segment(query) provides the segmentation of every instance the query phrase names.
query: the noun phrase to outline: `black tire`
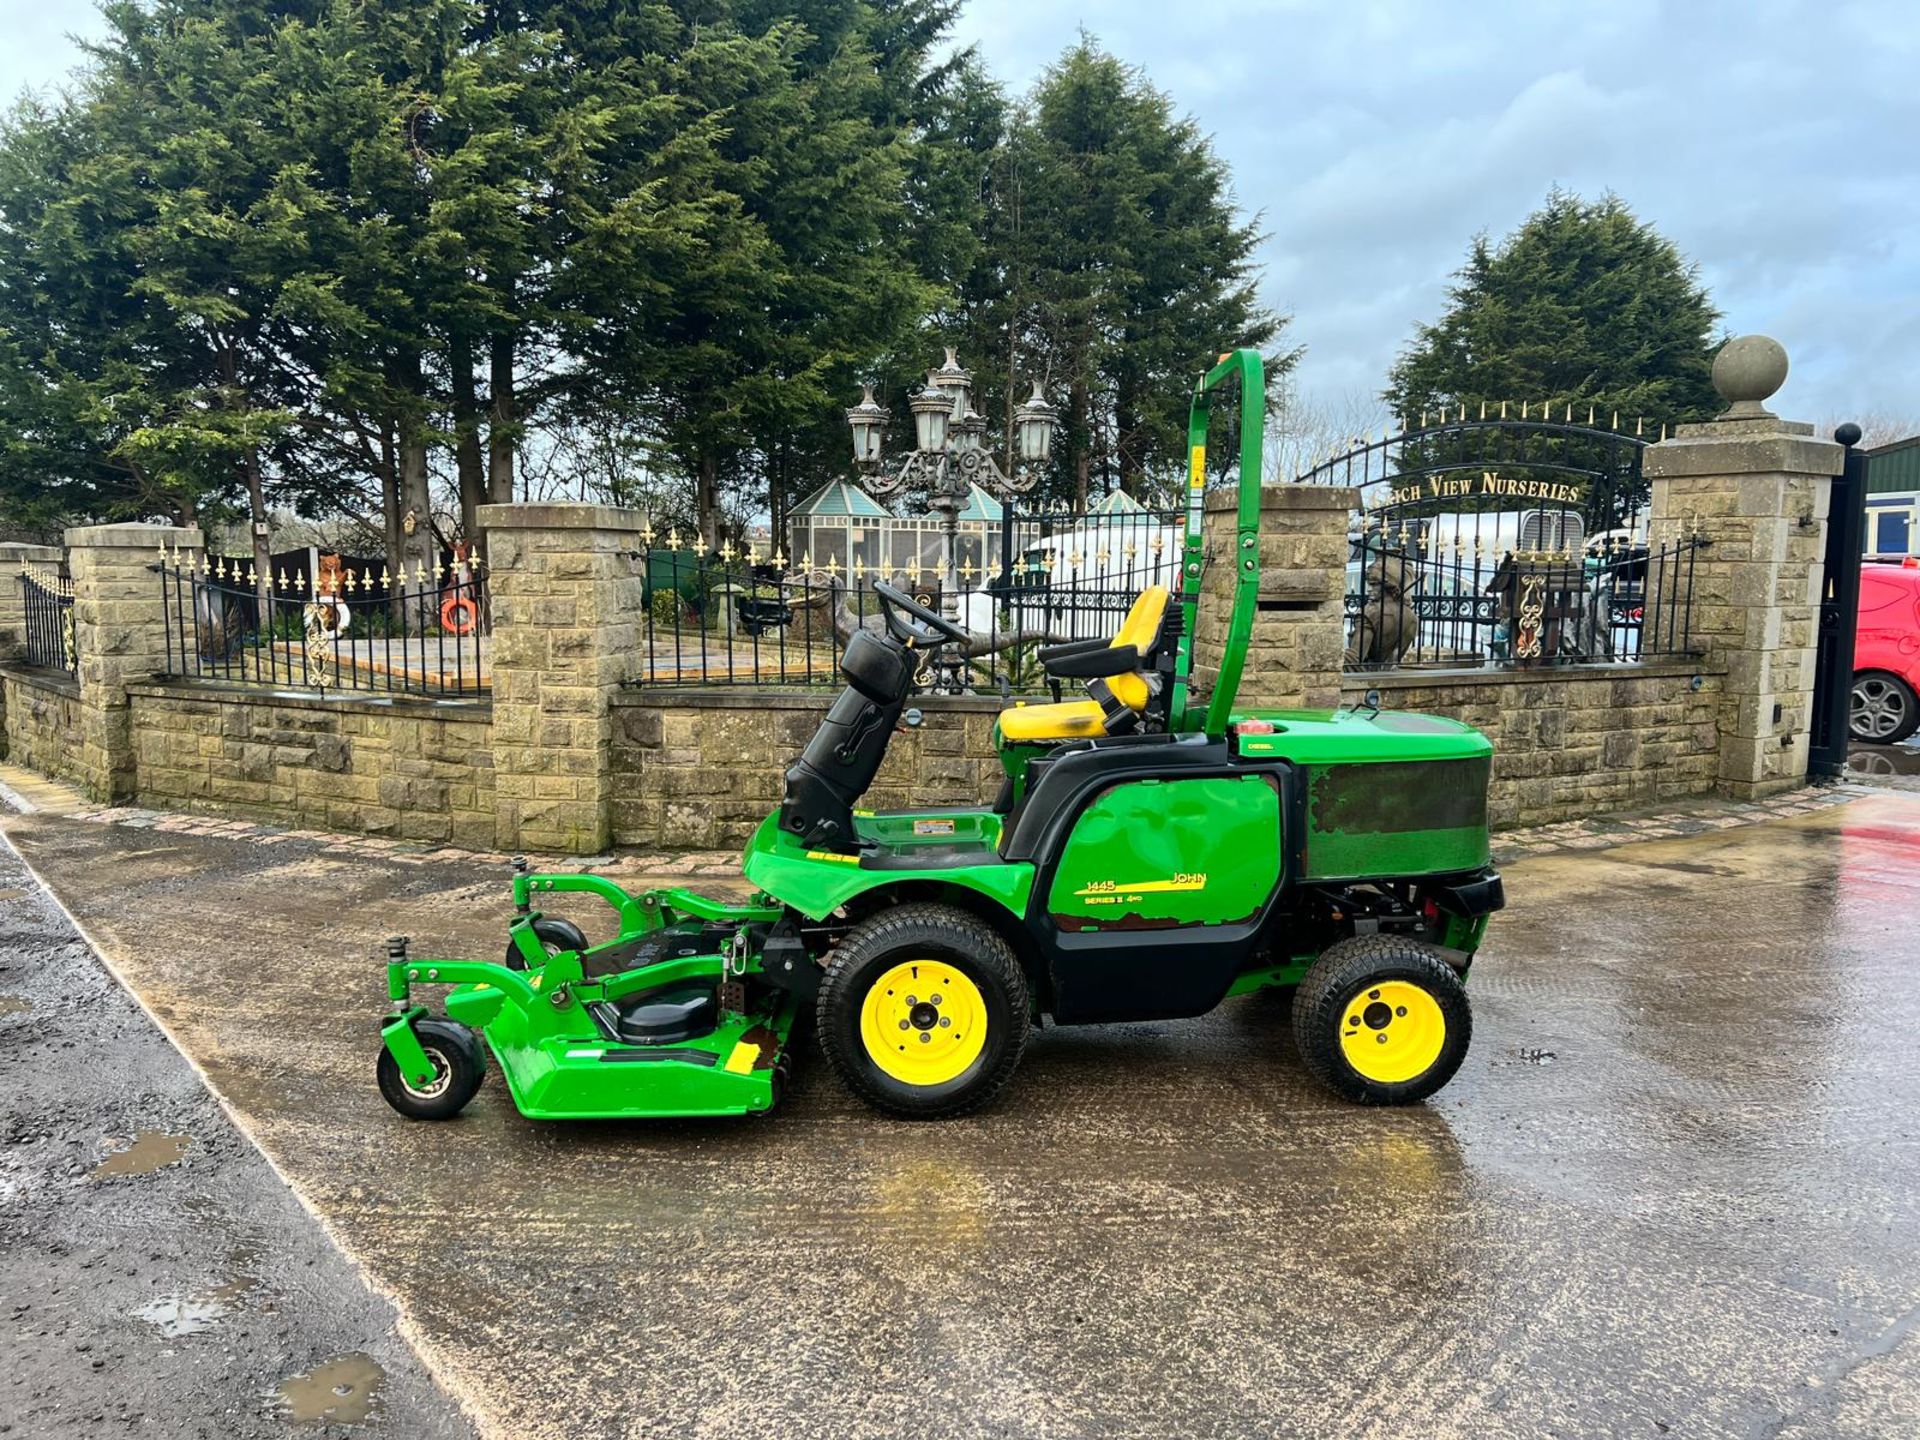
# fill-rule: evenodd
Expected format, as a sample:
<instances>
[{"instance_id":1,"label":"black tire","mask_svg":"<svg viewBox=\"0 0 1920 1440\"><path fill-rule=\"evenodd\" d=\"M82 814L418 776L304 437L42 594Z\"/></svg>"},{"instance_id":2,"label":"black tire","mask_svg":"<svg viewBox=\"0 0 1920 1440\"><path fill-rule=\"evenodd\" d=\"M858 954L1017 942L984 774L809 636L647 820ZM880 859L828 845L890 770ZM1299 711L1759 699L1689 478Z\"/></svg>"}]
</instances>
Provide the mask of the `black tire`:
<instances>
[{"instance_id":1,"label":"black tire","mask_svg":"<svg viewBox=\"0 0 1920 1440\"><path fill-rule=\"evenodd\" d=\"M989 925L958 907L913 902L883 910L852 928L832 952L815 1002L820 1042L830 1064L853 1093L878 1109L903 1117L927 1119L955 1116L984 1106L1012 1077L1032 1028L1027 980L1012 949ZM875 1059L862 1030L868 996L895 967L923 965L931 971L928 997L912 1008L913 1020L897 1019L903 1041L938 1035L949 1048L964 1037L950 1023L957 1012L966 1026L969 1011L986 1022L978 1050L957 1074L920 1083L887 1072ZM973 996L961 990L944 1002L938 986L958 974L970 984ZM887 1009L889 999L875 995L876 1010ZM932 1018L921 1026L924 1011ZM910 994L894 1001L913 1001Z\"/></svg>"},{"instance_id":2,"label":"black tire","mask_svg":"<svg viewBox=\"0 0 1920 1440\"><path fill-rule=\"evenodd\" d=\"M533 922L534 932L549 957L563 950L583 952L588 948L587 938L577 925L557 917L543 917ZM528 966L511 936L507 942L504 964L507 969L525 970Z\"/></svg>"},{"instance_id":3,"label":"black tire","mask_svg":"<svg viewBox=\"0 0 1920 1440\"><path fill-rule=\"evenodd\" d=\"M1874 744L1897 744L1909 738L1920 726L1920 702L1911 686L1898 676L1884 671L1869 670L1855 673L1849 703L1849 733L1854 740Z\"/></svg>"},{"instance_id":4,"label":"black tire","mask_svg":"<svg viewBox=\"0 0 1920 1440\"><path fill-rule=\"evenodd\" d=\"M1464 986L1457 974L1424 943L1392 934L1351 937L1328 948L1314 963L1298 988L1293 1009L1293 1028L1298 1048L1307 1070L1331 1091L1357 1104L1405 1105L1426 1099L1447 1083L1461 1065L1471 1040L1471 1009ZM1401 1037L1419 1037L1419 1031L1393 1029L1408 1011L1382 1002L1393 995L1382 987L1411 986L1429 996L1441 1026L1437 1052L1414 1073L1384 1078L1363 1073L1350 1058L1343 1037L1372 1037L1388 1055L1398 1053L1418 1064L1427 1052L1416 1043L1410 1051L1401 1049Z\"/></svg>"},{"instance_id":5,"label":"black tire","mask_svg":"<svg viewBox=\"0 0 1920 1440\"><path fill-rule=\"evenodd\" d=\"M404 1079L391 1052L383 1046L378 1057L377 1076L380 1092L393 1109L412 1120L444 1120L453 1118L468 1104L480 1088L486 1073L484 1053L479 1037L467 1027L445 1019L423 1019L415 1023L414 1030L437 1072L434 1084L424 1090L417 1090Z\"/></svg>"}]
</instances>

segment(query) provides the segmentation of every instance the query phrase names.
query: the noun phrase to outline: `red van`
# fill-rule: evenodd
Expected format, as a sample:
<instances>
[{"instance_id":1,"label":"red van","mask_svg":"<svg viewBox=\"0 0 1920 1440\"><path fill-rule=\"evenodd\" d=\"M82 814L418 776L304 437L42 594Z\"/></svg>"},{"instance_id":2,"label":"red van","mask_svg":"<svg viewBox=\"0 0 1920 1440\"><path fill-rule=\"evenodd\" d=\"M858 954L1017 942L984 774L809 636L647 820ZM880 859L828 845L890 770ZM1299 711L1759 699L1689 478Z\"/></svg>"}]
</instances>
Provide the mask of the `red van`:
<instances>
[{"instance_id":1,"label":"red van","mask_svg":"<svg viewBox=\"0 0 1920 1440\"><path fill-rule=\"evenodd\" d=\"M1868 562L1863 565L1850 712L1850 731L1854 740L1880 744L1898 743L1920 729L1920 561L1910 557L1891 563Z\"/></svg>"}]
</instances>

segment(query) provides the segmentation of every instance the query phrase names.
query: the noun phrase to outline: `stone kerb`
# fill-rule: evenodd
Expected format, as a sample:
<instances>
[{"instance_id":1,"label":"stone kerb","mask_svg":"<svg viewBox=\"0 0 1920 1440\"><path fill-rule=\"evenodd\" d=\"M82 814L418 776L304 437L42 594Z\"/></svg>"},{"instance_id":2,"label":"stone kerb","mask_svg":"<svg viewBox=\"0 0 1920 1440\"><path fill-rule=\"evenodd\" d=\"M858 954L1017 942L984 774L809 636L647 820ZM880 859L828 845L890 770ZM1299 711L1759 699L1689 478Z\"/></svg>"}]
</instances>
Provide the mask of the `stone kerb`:
<instances>
[{"instance_id":1,"label":"stone kerb","mask_svg":"<svg viewBox=\"0 0 1920 1440\"><path fill-rule=\"evenodd\" d=\"M74 771L83 789L96 801L129 799L135 792L135 765L127 687L167 669L167 615L162 586L153 569L163 549L197 555L205 544L199 528L149 524L117 524L69 528L64 535L74 591L73 615L81 707L81 745Z\"/></svg>"},{"instance_id":2,"label":"stone kerb","mask_svg":"<svg viewBox=\"0 0 1920 1440\"><path fill-rule=\"evenodd\" d=\"M1719 716L1719 789L1739 799L1757 798L1799 785L1807 770L1818 610L1831 482L1843 465L1842 446L1814 437L1811 426L1774 418L1760 404L1786 374L1783 352L1775 370L1755 379L1730 367L1716 366L1716 383L1730 403L1728 413L1715 421L1680 426L1673 437L1648 449L1644 469L1651 483L1650 540L1657 547L1696 533L1708 543L1693 557L1691 638L1725 673ZM1660 613L1661 595L1649 596L1649 613Z\"/></svg>"},{"instance_id":3,"label":"stone kerb","mask_svg":"<svg viewBox=\"0 0 1920 1440\"><path fill-rule=\"evenodd\" d=\"M481 506L478 523L486 532L492 611L493 760L495 772L496 842L501 849L594 853L612 840L611 699L626 680L643 641L644 582L635 558L647 518L637 511L597 505L560 503Z\"/></svg>"}]
</instances>

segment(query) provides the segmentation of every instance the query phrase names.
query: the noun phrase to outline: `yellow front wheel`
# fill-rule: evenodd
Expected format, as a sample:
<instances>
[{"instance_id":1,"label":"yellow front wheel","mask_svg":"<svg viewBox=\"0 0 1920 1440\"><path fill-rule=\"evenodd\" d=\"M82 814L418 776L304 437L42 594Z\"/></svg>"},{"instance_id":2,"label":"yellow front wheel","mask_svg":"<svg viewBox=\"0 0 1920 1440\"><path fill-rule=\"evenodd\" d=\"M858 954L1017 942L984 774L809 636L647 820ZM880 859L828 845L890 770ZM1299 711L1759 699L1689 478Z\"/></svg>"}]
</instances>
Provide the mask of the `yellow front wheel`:
<instances>
[{"instance_id":1,"label":"yellow front wheel","mask_svg":"<svg viewBox=\"0 0 1920 1440\"><path fill-rule=\"evenodd\" d=\"M989 1029L984 996L960 966L929 957L906 960L881 973L868 987L861 1014L861 1040L867 1057L887 1075L914 1086L941 1085L962 1075L981 1055Z\"/></svg>"},{"instance_id":2,"label":"yellow front wheel","mask_svg":"<svg viewBox=\"0 0 1920 1440\"><path fill-rule=\"evenodd\" d=\"M1464 1058L1471 1036L1471 1009L1460 977L1429 947L1405 936L1376 935L1351 938L1329 947L1313 965L1299 987L1292 1017L1301 1057L1312 1074L1337 1093L1363 1104L1407 1104L1426 1098L1449 1081Z\"/></svg>"},{"instance_id":3,"label":"yellow front wheel","mask_svg":"<svg viewBox=\"0 0 1920 1440\"><path fill-rule=\"evenodd\" d=\"M835 948L821 985L816 1007L822 1047L836 1071L853 1092L882 1110L922 1118L952 1115L983 1105L1010 1077L1030 1032L1030 1003L1024 974L1007 942L985 922L961 909L935 904L909 904L882 911L853 928Z\"/></svg>"}]
</instances>

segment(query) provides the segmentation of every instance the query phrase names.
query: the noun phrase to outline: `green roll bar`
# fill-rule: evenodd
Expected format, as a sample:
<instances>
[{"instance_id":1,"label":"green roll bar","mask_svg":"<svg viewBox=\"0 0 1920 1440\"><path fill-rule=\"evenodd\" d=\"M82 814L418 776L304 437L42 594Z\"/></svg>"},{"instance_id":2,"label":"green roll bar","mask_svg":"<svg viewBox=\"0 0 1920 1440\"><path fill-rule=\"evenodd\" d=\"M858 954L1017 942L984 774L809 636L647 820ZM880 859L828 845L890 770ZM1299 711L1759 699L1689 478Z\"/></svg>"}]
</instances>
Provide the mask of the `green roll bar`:
<instances>
[{"instance_id":1,"label":"green roll bar","mask_svg":"<svg viewBox=\"0 0 1920 1440\"><path fill-rule=\"evenodd\" d=\"M1265 365L1258 351L1243 347L1220 357L1219 362L1197 382L1191 404L1188 430L1189 472L1180 594L1183 622L1169 709L1170 728L1177 733L1201 728L1211 738L1223 737L1235 703L1256 606L1260 571L1258 531L1264 431ZM1204 516L1206 449L1213 393L1237 375L1240 382L1241 433L1236 531L1232 555L1214 558L1234 566L1234 599L1219 670L1203 719L1196 725L1188 712L1193 647L1205 553Z\"/></svg>"}]
</instances>

